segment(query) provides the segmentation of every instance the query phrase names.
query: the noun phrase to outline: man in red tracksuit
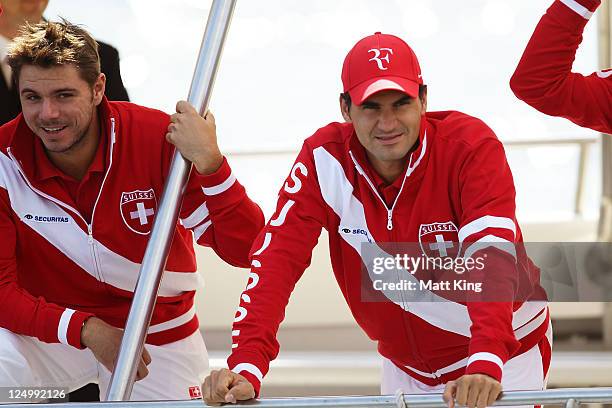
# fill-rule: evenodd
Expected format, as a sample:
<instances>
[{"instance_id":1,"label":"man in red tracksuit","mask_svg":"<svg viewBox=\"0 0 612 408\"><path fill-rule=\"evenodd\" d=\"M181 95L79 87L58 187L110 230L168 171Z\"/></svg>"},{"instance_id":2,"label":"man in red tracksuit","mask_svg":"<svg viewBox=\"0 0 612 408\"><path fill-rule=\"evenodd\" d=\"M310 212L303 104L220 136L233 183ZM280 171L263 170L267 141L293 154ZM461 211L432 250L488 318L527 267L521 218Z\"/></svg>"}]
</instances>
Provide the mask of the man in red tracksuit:
<instances>
[{"instance_id":1,"label":"man in red tracksuit","mask_svg":"<svg viewBox=\"0 0 612 408\"><path fill-rule=\"evenodd\" d=\"M522 302L536 298L538 270L526 256L515 214L515 189L502 144L482 121L456 111L426 112L427 96L416 54L402 39L378 32L359 41L345 58L342 74L344 90L339 102L345 123L330 123L306 140L279 195L276 212L254 243L251 261L251 274L234 322L232 348L227 370L213 371L202 386L205 402L215 404L257 397L262 380L280 347L275 336L294 286L308 265L322 228L328 230L330 256L336 280L359 326L376 342L383 359L382 393L389 394L399 389L406 393L443 392L449 402L475 407L490 405L503 389L543 389L550 359L550 328L546 302ZM385 243L415 243L421 256L456 260L486 258L486 283L494 286L495 294L485 302L443 301L439 290L424 288L417 299L407 292L381 289L378 268L389 259ZM420 284L422 269L413 276L398 267L386 283Z\"/></svg>"},{"instance_id":2,"label":"man in red tracksuit","mask_svg":"<svg viewBox=\"0 0 612 408\"><path fill-rule=\"evenodd\" d=\"M91 382L98 382L104 397L116 358L143 257L175 147L194 165L186 190L140 364L131 399L142 400L185 399L198 395L208 364L194 305L195 290L200 286L201 277L198 271L192 242L211 247L228 263L246 268L249 250L264 221L260 208L249 199L217 146L213 114L203 118L186 102L177 103L177 113L172 115L125 102L110 102L104 97L105 77L101 72L96 43L85 30L69 23L44 22L27 28L15 41L8 54L24 112L0 129L0 341L0 387L64 387L71 391Z\"/></svg>"},{"instance_id":3,"label":"man in red tracksuit","mask_svg":"<svg viewBox=\"0 0 612 408\"><path fill-rule=\"evenodd\" d=\"M612 69L603 70L587 76L571 71L577 48L581 42L584 28L602 0L555 0L539 22L510 81L511 88L517 97L545 114L564 117L581 126L590 128L603 133L612 133Z\"/></svg>"}]
</instances>

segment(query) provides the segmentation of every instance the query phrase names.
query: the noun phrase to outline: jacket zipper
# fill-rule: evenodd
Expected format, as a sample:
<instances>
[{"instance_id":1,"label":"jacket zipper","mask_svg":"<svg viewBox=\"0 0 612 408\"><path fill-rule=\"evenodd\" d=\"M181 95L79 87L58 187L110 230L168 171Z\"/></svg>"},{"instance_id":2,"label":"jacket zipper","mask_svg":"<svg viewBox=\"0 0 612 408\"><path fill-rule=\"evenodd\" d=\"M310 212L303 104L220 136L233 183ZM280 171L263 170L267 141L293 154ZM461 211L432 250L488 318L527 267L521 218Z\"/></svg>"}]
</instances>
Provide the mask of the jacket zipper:
<instances>
[{"instance_id":1,"label":"jacket zipper","mask_svg":"<svg viewBox=\"0 0 612 408\"><path fill-rule=\"evenodd\" d=\"M95 241L93 237L93 223L96 211L97 206L103 190L104 186L112 165L113 161L113 155L115 139L115 118L111 118L110 147L109 162L99 191L93 206L91 219L88 225L88 239L90 244L92 255L94 260L95 268L100 280L104 282L105 281L102 275L102 271L96 250L96 246Z\"/></svg>"},{"instance_id":2,"label":"jacket zipper","mask_svg":"<svg viewBox=\"0 0 612 408\"><path fill-rule=\"evenodd\" d=\"M388 231L391 231L393 228L393 211L397 203L405 184L407 179L411 172L410 172L412 161L412 154L411 154L409 163L408 170L405 175L403 180L399 191L390 209L387 204L382 197L376 188L363 169L358 163L353 154L352 151L348 151L359 174L364 177L371 189L381 202L387 212L387 222L386 226Z\"/></svg>"},{"instance_id":3,"label":"jacket zipper","mask_svg":"<svg viewBox=\"0 0 612 408\"><path fill-rule=\"evenodd\" d=\"M421 154L413 166L412 164L413 154L411 153L407 170L398 193L390 209L363 169L359 164L350 150L349 153L354 164L359 174L363 176L374 193L380 200L387 212L387 229L389 232L389 238L392 242L395 235L392 231L393 229L393 222L392 218L394 209L402 192L407 179L412 173L422 158L426 148L426 136L425 134L423 145L424 143L423 149ZM415 353L423 366L427 367L428 371L433 371L421 356L422 354L419 350L416 340L410 328L410 322L404 318L406 334L409 338ZM407 302L402 296L402 302L404 305L404 310L408 312ZM439 380L439 377L433 372L435 380Z\"/></svg>"},{"instance_id":4,"label":"jacket zipper","mask_svg":"<svg viewBox=\"0 0 612 408\"><path fill-rule=\"evenodd\" d=\"M363 176L374 193L380 200L387 212L387 230L390 231L393 229L393 211L404 188L406 181L414 171L425 154L427 147L427 133L425 132L423 139L423 144L420 155L414 164L412 164L414 152L410 154L409 164L405 174L399 191L390 209L380 194L363 169L359 164L350 150L349 153L354 164L359 174Z\"/></svg>"},{"instance_id":5,"label":"jacket zipper","mask_svg":"<svg viewBox=\"0 0 612 408\"><path fill-rule=\"evenodd\" d=\"M95 270L98 280L103 282L101 270L95 248L95 241L93 237L93 221L97 204L101 195L102 190L112 164L113 148L115 140L115 119L111 117L111 134L110 159L101 187L95 202L90 223L88 223L80 213L76 209L60 200L39 190L34 187L26 176L19 162L13 155L10 146L7 150L11 159L16 165L19 172L30 188L36 193L46 199L68 210L81 219L83 223L87 226L88 240Z\"/></svg>"}]
</instances>

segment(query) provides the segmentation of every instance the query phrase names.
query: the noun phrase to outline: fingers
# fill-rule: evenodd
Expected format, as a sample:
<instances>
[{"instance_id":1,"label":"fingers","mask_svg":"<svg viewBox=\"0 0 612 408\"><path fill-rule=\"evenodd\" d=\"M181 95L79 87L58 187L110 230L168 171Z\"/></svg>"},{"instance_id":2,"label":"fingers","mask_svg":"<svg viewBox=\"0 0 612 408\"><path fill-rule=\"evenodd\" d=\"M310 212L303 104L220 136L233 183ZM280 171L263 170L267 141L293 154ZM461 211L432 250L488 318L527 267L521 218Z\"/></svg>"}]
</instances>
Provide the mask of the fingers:
<instances>
[{"instance_id":1,"label":"fingers","mask_svg":"<svg viewBox=\"0 0 612 408\"><path fill-rule=\"evenodd\" d=\"M204 401L210 405L218 405L222 403L234 403L238 401L255 398L255 392L251 383L239 374L234 373L227 369L212 371L205 381L202 387Z\"/></svg>"},{"instance_id":2,"label":"fingers","mask_svg":"<svg viewBox=\"0 0 612 408\"><path fill-rule=\"evenodd\" d=\"M176 109L177 113L182 113L195 112L195 108L188 102L183 100L179 101L178 101L176 105Z\"/></svg>"},{"instance_id":3,"label":"fingers","mask_svg":"<svg viewBox=\"0 0 612 408\"><path fill-rule=\"evenodd\" d=\"M143 348L143 353L142 355L144 362L147 366L151 363L152 359L147 349L145 348Z\"/></svg>"},{"instance_id":4,"label":"fingers","mask_svg":"<svg viewBox=\"0 0 612 408\"><path fill-rule=\"evenodd\" d=\"M195 107L185 101L179 101L176 106L177 113L172 114L170 117L171 123L176 123L180 121L182 116L187 114L196 115L200 116L198 111L196 111ZM215 118L213 114L210 110L206 110L206 112L202 116L206 121L211 121L214 126L215 123Z\"/></svg>"},{"instance_id":5,"label":"fingers","mask_svg":"<svg viewBox=\"0 0 612 408\"><path fill-rule=\"evenodd\" d=\"M229 390L229 387L232 381L231 375L232 373L227 369L221 369L211 374L211 384L213 400L214 399L221 402L225 400L225 397Z\"/></svg>"},{"instance_id":6,"label":"fingers","mask_svg":"<svg viewBox=\"0 0 612 408\"><path fill-rule=\"evenodd\" d=\"M476 397L476 407L479 408L485 408L488 406L487 402L488 402L492 387L488 384L485 388L480 391Z\"/></svg>"},{"instance_id":7,"label":"fingers","mask_svg":"<svg viewBox=\"0 0 612 408\"><path fill-rule=\"evenodd\" d=\"M255 392L253 387L251 383L245 379L236 383L228 392L225 397L225 402L232 403L239 401L251 399L255 397Z\"/></svg>"},{"instance_id":8,"label":"fingers","mask_svg":"<svg viewBox=\"0 0 612 408\"><path fill-rule=\"evenodd\" d=\"M207 376L201 388L202 390L203 395L202 396L206 404L212 406L217 406L221 405L221 402L217 402L213 399L212 394L212 388L211 375Z\"/></svg>"},{"instance_id":9,"label":"fingers","mask_svg":"<svg viewBox=\"0 0 612 408\"><path fill-rule=\"evenodd\" d=\"M468 395L469 389L469 383L463 382L460 378L457 382L457 386L455 402L459 405L466 406L467 404L469 393Z\"/></svg>"},{"instance_id":10,"label":"fingers","mask_svg":"<svg viewBox=\"0 0 612 408\"><path fill-rule=\"evenodd\" d=\"M141 357L137 371L136 380L137 381L144 379L148 374L149 372L143 359Z\"/></svg>"},{"instance_id":11,"label":"fingers","mask_svg":"<svg viewBox=\"0 0 612 408\"><path fill-rule=\"evenodd\" d=\"M501 384L497 383L492 388L491 392L489 393L489 397L487 402L487 406L492 406L492 405L500 396L502 391L502 387Z\"/></svg>"},{"instance_id":12,"label":"fingers","mask_svg":"<svg viewBox=\"0 0 612 408\"><path fill-rule=\"evenodd\" d=\"M229 385L231 382L231 378L230 371L226 369L220 370L213 370L205 380L203 387L203 397L206 403L210 405L218 405L221 403L225 402L225 397L229 390Z\"/></svg>"},{"instance_id":13,"label":"fingers","mask_svg":"<svg viewBox=\"0 0 612 408\"><path fill-rule=\"evenodd\" d=\"M444 400L448 403L449 408L454 408L449 399L454 392L456 405L465 406L469 408L485 408L492 405L499 396L502 390L501 384L493 378L482 374L475 374L473 375L465 375L456 380L454 385L452 381L448 383L443 395Z\"/></svg>"},{"instance_id":14,"label":"fingers","mask_svg":"<svg viewBox=\"0 0 612 408\"><path fill-rule=\"evenodd\" d=\"M474 408L476 407L476 403L480 395L485 391L480 382L474 382L476 383L470 385L468 391L467 404L468 408ZM487 395L488 397L488 392Z\"/></svg>"},{"instance_id":15,"label":"fingers","mask_svg":"<svg viewBox=\"0 0 612 408\"><path fill-rule=\"evenodd\" d=\"M213 114L210 110L208 110L205 115L204 118L208 121L210 121L214 126L215 124L215 118Z\"/></svg>"},{"instance_id":16,"label":"fingers","mask_svg":"<svg viewBox=\"0 0 612 408\"><path fill-rule=\"evenodd\" d=\"M455 404L455 395L457 388L457 384L453 381L449 381L446 385L443 395L443 399L447 404L448 408L454 408Z\"/></svg>"},{"instance_id":17,"label":"fingers","mask_svg":"<svg viewBox=\"0 0 612 408\"><path fill-rule=\"evenodd\" d=\"M211 399L210 386L210 375L205 378L204 382L201 387L202 395L202 397L207 405L214 405Z\"/></svg>"}]
</instances>

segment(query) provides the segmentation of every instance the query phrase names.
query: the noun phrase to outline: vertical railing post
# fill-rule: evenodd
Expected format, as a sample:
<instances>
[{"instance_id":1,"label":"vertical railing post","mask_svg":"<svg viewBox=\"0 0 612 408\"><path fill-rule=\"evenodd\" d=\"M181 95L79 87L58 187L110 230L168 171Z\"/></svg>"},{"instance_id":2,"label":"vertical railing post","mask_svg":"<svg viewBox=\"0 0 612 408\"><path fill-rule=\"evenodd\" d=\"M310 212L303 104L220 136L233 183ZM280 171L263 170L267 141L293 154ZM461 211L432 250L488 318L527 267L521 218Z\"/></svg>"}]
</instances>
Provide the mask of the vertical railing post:
<instances>
[{"instance_id":1,"label":"vertical railing post","mask_svg":"<svg viewBox=\"0 0 612 408\"><path fill-rule=\"evenodd\" d=\"M121 346L106 397L107 401L121 401L128 400L131 394L146 335L156 300L159 287L176 224L185 185L192 166L176 151L174 155L153 227L141 267ZM236 0L213 0L201 46L189 93L188 100L201 115L206 112L210 98L225 39L228 31Z\"/></svg>"}]
</instances>

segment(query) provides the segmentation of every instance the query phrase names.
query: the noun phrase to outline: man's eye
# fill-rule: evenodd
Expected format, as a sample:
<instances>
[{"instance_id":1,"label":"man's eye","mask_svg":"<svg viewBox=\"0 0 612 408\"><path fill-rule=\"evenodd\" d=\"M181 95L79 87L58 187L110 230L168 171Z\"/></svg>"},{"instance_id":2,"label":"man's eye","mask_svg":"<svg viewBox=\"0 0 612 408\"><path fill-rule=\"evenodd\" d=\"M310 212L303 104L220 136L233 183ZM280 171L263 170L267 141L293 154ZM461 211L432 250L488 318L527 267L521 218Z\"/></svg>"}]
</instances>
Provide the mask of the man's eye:
<instances>
[{"instance_id":1,"label":"man's eye","mask_svg":"<svg viewBox=\"0 0 612 408\"><path fill-rule=\"evenodd\" d=\"M28 101L36 101L40 99L37 95L28 95L24 98Z\"/></svg>"},{"instance_id":2,"label":"man's eye","mask_svg":"<svg viewBox=\"0 0 612 408\"><path fill-rule=\"evenodd\" d=\"M68 98L73 96L72 94L68 93L61 93L57 96L61 99L63 99Z\"/></svg>"}]
</instances>

